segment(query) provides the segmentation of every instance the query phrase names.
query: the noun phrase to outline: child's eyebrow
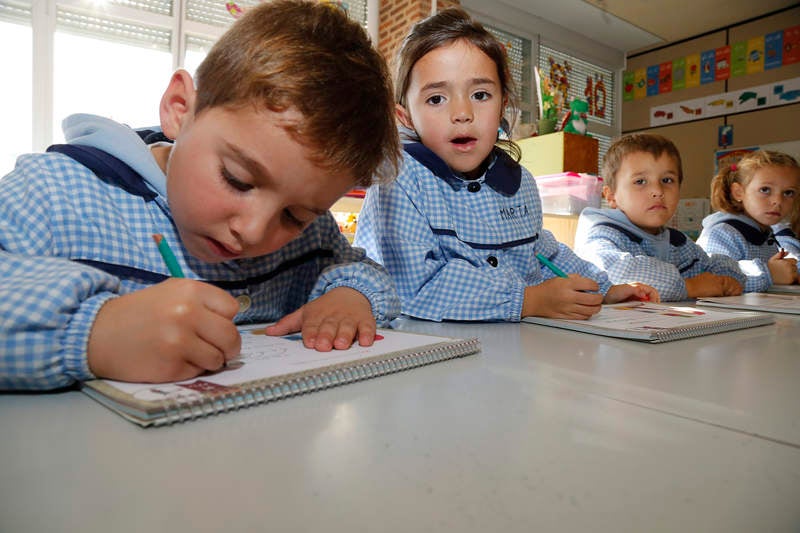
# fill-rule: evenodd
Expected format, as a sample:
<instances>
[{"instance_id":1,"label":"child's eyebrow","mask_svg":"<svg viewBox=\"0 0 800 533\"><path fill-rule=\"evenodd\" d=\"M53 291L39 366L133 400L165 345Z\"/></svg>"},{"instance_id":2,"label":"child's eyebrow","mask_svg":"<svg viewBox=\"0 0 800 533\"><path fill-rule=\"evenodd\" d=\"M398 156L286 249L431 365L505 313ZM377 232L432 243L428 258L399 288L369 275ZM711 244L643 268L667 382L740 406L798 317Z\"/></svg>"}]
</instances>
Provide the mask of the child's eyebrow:
<instances>
[{"instance_id":1,"label":"child's eyebrow","mask_svg":"<svg viewBox=\"0 0 800 533\"><path fill-rule=\"evenodd\" d=\"M259 177L268 177L269 175L268 171L261 163L244 152L237 146L230 143L226 142L226 146L241 162L247 169L252 174Z\"/></svg>"},{"instance_id":2,"label":"child's eyebrow","mask_svg":"<svg viewBox=\"0 0 800 533\"><path fill-rule=\"evenodd\" d=\"M425 91L435 89L440 89L448 86L451 83L447 81L437 81L428 83L421 87L421 91ZM495 79L487 78L473 78L468 81L470 85L496 85Z\"/></svg>"},{"instance_id":3,"label":"child's eyebrow","mask_svg":"<svg viewBox=\"0 0 800 533\"><path fill-rule=\"evenodd\" d=\"M258 161L248 155L238 147L230 143L226 143L226 147L233 152L236 157L240 159L241 163L246 167L249 172L255 176L263 179L268 178L270 175L266 168ZM322 209L311 206L301 206L319 217L327 212L327 209Z\"/></svg>"}]
</instances>

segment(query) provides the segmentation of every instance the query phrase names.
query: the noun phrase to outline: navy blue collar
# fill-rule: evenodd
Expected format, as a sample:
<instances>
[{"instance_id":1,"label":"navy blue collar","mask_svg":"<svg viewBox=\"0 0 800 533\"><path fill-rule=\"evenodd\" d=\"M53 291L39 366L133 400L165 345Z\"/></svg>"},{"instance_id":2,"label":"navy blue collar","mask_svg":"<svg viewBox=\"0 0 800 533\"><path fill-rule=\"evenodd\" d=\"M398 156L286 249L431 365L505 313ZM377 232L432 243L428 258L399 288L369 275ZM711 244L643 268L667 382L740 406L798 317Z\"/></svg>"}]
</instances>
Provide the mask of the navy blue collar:
<instances>
[{"instance_id":1,"label":"navy blue collar","mask_svg":"<svg viewBox=\"0 0 800 533\"><path fill-rule=\"evenodd\" d=\"M521 167L502 149L495 147L492 153L495 157L495 161L485 173L484 183L499 193L508 196L512 196L519 190L521 183ZM406 152L431 171L435 175L445 181L456 191L470 182L455 174L444 161L422 143L415 142L413 143L405 143L403 147Z\"/></svg>"},{"instance_id":2,"label":"navy blue collar","mask_svg":"<svg viewBox=\"0 0 800 533\"><path fill-rule=\"evenodd\" d=\"M750 243L757 246L763 245L765 242L769 245L776 244L775 236L770 228L768 230L762 231L740 220L732 219L726 219L721 221L733 227L740 232L745 239Z\"/></svg>"}]
</instances>

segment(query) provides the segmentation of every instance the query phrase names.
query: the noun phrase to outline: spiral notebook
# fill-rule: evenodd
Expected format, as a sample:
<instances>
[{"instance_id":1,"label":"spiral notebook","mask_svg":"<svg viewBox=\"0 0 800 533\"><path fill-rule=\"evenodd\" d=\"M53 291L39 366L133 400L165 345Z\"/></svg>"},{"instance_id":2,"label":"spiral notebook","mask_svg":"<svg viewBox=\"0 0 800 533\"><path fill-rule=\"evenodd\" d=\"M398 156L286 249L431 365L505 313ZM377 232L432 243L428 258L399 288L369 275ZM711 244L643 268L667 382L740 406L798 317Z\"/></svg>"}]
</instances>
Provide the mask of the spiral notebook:
<instances>
[{"instance_id":1,"label":"spiral notebook","mask_svg":"<svg viewBox=\"0 0 800 533\"><path fill-rule=\"evenodd\" d=\"M525 322L571 330L585 333L654 343L658 343L765 325L774 323L774 319L771 315L762 313L722 311L702 309L696 307L660 304L644 302L627 302L622 304L604 305L599 313L586 320L557 319L537 317L528 317L521 319Z\"/></svg>"},{"instance_id":2,"label":"spiral notebook","mask_svg":"<svg viewBox=\"0 0 800 533\"><path fill-rule=\"evenodd\" d=\"M746 293L738 296L715 297L699 298L696 305L724 308L790 314L800 314L800 294Z\"/></svg>"},{"instance_id":3,"label":"spiral notebook","mask_svg":"<svg viewBox=\"0 0 800 533\"><path fill-rule=\"evenodd\" d=\"M240 357L221 371L181 382L160 384L130 383L101 379L84 382L82 391L130 421L145 427L176 423L225 412L284 398L476 353L481 349L478 339L457 339L389 330L379 330L374 344L369 347L353 346L349 349L321 352L305 348L299 335L280 337L267 336L255 329L242 330L242 348Z\"/></svg>"}]
</instances>

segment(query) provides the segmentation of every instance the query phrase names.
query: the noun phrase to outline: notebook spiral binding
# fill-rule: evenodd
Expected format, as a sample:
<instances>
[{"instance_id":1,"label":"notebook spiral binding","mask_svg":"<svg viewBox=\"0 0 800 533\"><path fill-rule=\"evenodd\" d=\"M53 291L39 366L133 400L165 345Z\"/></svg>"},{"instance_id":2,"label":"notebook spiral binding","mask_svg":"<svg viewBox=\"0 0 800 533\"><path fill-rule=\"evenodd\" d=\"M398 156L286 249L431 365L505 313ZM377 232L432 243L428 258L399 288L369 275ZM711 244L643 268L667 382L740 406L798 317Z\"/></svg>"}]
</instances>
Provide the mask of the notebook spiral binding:
<instances>
[{"instance_id":1,"label":"notebook spiral binding","mask_svg":"<svg viewBox=\"0 0 800 533\"><path fill-rule=\"evenodd\" d=\"M661 332L656 335L658 339L665 342L687 338L719 333L738 329L742 329L743 325L746 327L756 326L764 323L757 316L748 320L742 321L736 324L732 324L726 321L718 321L700 325L689 326Z\"/></svg>"},{"instance_id":2,"label":"notebook spiral binding","mask_svg":"<svg viewBox=\"0 0 800 533\"><path fill-rule=\"evenodd\" d=\"M425 351L393 357L376 361L369 361L351 366L336 368L320 373L301 376L293 379L277 382L255 382L246 389L218 395L211 399L195 400L181 399L163 402L165 416L155 421L156 426L169 425L268 402L400 371L470 354L480 349L480 341L475 337L453 344L434 346Z\"/></svg>"}]
</instances>

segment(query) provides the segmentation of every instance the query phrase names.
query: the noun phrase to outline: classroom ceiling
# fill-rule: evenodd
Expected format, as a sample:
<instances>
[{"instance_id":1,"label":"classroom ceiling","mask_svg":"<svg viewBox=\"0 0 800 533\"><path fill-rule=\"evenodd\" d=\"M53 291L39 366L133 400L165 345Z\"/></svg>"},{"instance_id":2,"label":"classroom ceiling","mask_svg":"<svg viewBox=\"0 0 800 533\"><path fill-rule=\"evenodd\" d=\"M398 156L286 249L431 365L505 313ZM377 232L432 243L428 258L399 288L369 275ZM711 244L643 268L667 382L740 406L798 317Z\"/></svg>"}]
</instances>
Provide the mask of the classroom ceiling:
<instances>
[{"instance_id":1,"label":"classroom ceiling","mask_svg":"<svg viewBox=\"0 0 800 533\"><path fill-rule=\"evenodd\" d=\"M538 0L471 0L466 3L475 5L482 4L490 8L491 4L502 3L539 18L580 33L589 38L626 53L632 53L697 35L788 7L800 5L796 0Z\"/></svg>"}]
</instances>

